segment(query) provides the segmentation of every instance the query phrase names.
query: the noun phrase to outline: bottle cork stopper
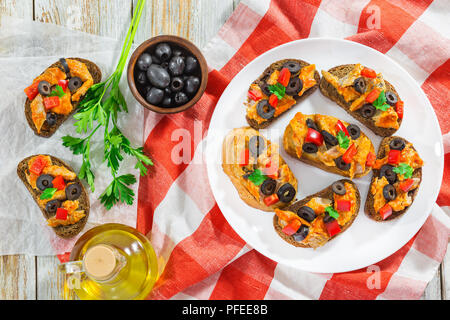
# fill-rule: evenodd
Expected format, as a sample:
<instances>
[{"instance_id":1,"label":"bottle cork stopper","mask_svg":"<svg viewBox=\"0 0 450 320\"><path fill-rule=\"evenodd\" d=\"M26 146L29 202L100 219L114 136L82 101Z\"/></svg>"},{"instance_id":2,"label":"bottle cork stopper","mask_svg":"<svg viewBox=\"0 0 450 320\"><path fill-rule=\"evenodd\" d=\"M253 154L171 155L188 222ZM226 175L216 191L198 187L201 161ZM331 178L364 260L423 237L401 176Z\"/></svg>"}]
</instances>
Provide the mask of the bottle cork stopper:
<instances>
[{"instance_id":1,"label":"bottle cork stopper","mask_svg":"<svg viewBox=\"0 0 450 320\"><path fill-rule=\"evenodd\" d=\"M114 249L109 246L100 244L93 247L88 250L85 255L83 260L85 269L87 273L94 278L99 280L103 280L107 279L114 273L117 263L116 255L115 254Z\"/></svg>"}]
</instances>

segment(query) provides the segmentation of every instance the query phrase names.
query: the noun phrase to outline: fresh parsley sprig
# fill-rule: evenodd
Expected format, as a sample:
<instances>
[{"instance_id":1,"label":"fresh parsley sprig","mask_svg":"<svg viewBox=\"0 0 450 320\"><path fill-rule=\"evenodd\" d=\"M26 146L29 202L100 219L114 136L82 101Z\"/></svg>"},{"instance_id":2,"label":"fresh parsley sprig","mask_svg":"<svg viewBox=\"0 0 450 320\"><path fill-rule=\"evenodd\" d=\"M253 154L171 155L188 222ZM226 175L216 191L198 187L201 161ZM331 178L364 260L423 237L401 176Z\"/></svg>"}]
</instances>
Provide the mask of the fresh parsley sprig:
<instances>
[{"instance_id":1,"label":"fresh parsley sprig","mask_svg":"<svg viewBox=\"0 0 450 320\"><path fill-rule=\"evenodd\" d=\"M373 102L373 106L375 106L375 108L382 111L385 111L391 106L385 102L388 100L386 100L385 91L383 90L382 90L377 99Z\"/></svg>"},{"instance_id":2,"label":"fresh parsley sprig","mask_svg":"<svg viewBox=\"0 0 450 320\"><path fill-rule=\"evenodd\" d=\"M138 26L146 0L139 0L129 28L116 69L106 81L93 85L87 92L84 99L80 102L77 113L73 116L77 120L74 125L78 134L88 134L85 138L68 136L63 137L63 145L68 148L76 155L82 155L82 164L78 177L86 180L93 192L95 188L95 176L92 170L90 159L91 139L100 128L104 130L104 155L103 160L110 169L113 180L99 198L107 210L111 209L114 205L120 202L132 205L135 195L130 186L137 182L133 174L118 175L120 164L124 159L124 154L135 158L137 162L136 167L142 176L147 174L147 166L154 164L145 154L142 147L133 147L130 141L120 130L117 123L119 113L128 111L127 104L120 89L119 84Z\"/></svg>"},{"instance_id":3,"label":"fresh parsley sprig","mask_svg":"<svg viewBox=\"0 0 450 320\"><path fill-rule=\"evenodd\" d=\"M400 175L402 175L407 179L411 178L414 171L414 170L411 166L406 163L400 163L398 166L393 168L392 170L396 173Z\"/></svg>"},{"instance_id":4,"label":"fresh parsley sprig","mask_svg":"<svg viewBox=\"0 0 450 320\"><path fill-rule=\"evenodd\" d=\"M340 147L346 149L350 146L349 145L350 140L345 134L342 130L340 130L337 135L336 137L338 141Z\"/></svg>"}]
</instances>

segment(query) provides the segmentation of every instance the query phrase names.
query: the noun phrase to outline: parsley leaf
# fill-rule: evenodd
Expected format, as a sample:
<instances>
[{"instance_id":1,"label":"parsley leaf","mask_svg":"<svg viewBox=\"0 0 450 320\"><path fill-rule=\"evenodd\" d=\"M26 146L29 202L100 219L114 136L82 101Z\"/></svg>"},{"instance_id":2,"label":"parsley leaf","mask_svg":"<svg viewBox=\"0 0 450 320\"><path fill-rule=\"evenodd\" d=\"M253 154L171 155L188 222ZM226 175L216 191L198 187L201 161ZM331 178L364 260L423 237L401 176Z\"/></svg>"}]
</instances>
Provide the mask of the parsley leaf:
<instances>
[{"instance_id":1,"label":"parsley leaf","mask_svg":"<svg viewBox=\"0 0 450 320\"><path fill-rule=\"evenodd\" d=\"M390 105L386 103L386 99L385 92L386 91L382 90L377 99L373 102L373 106L377 109L379 110L386 111L390 106Z\"/></svg>"},{"instance_id":2,"label":"parsley leaf","mask_svg":"<svg viewBox=\"0 0 450 320\"><path fill-rule=\"evenodd\" d=\"M276 95L279 100L280 100L284 97L286 88L282 85L279 83L274 84L276 85L270 85L268 88L270 92Z\"/></svg>"},{"instance_id":3,"label":"parsley leaf","mask_svg":"<svg viewBox=\"0 0 450 320\"><path fill-rule=\"evenodd\" d=\"M334 217L332 218L337 219L339 217L339 213L331 206L329 206L325 208L325 212L327 212L329 216Z\"/></svg>"},{"instance_id":4,"label":"parsley leaf","mask_svg":"<svg viewBox=\"0 0 450 320\"><path fill-rule=\"evenodd\" d=\"M248 179L257 186L260 186L267 178L268 177L264 175L260 169L257 169L249 175Z\"/></svg>"},{"instance_id":5,"label":"parsley leaf","mask_svg":"<svg viewBox=\"0 0 450 320\"><path fill-rule=\"evenodd\" d=\"M119 202L126 203L129 205L133 205L133 198L135 195L133 191L129 186L133 184L137 181L135 177L131 174L128 174L117 177L115 177L111 183L103 193L100 197L101 203L105 206L108 211L113 206Z\"/></svg>"},{"instance_id":6,"label":"parsley leaf","mask_svg":"<svg viewBox=\"0 0 450 320\"><path fill-rule=\"evenodd\" d=\"M40 197L41 200L45 200L50 199L53 197L57 190L56 188L48 188L44 190Z\"/></svg>"},{"instance_id":7,"label":"parsley leaf","mask_svg":"<svg viewBox=\"0 0 450 320\"><path fill-rule=\"evenodd\" d=\"M338 141L340 147L346 149L350 146L349 145L350 140L345 134L342 130L340 130L337 135L336 137Z\"/></svg>"},{"instance_id":8,"label":"parsley leaf","mask_svg":"<svg viewBox=\"0 0 450 320\"><path fill-rule=\"evenodd\" d=\"M398 166L392 169L394 172L400 175L402 175L407 179L411 178L414 170L413 169L412 167L405 163L400 163Z\"/></svg>"},{"instance_id":9,"label":"parsley leaf","mask_svg":"<svg viewBox=\"0 0 450 320\"><path fill-rule=\"evenodd\" d=\"M50 97L55 96L62 97L67 93L65 93L60 85L56 85L55 89L53 90L52 91L49 95Z\"/></svg>"}]
</instances>

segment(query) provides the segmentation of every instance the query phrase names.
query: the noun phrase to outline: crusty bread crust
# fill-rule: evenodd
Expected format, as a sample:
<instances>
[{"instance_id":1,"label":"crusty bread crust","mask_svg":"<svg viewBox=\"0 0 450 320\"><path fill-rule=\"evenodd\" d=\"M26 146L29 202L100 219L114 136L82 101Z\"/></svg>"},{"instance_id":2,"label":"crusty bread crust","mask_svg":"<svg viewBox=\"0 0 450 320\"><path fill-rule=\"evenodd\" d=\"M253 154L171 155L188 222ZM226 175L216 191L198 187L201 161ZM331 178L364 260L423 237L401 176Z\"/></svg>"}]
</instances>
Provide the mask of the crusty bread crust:
<instances>
[{"instance_id":1,"label":"crusty bread crust","mask_svg":"<svg viewBox=\"0 0 450 320\"><path fill-rule=\"evenodd\" d=\"M323 170L329 172L333 173L338 174L345 177L349 177L349 171L345 171L340 169L335 166L328 166L321 162L308 157L303 152L301 157L298 158L294 145L292 142L292 137L295 136L291 126L289 124L285 130L283 138L283 145L286 152L291 156L303 162ZM354 178L362 177L366 175L371 171L371 167L366 167L364 173L355 174ZM365 135L361 130L361 136Z\"/></svg>"},{"instance_id":2,"label":"crusty bread crust","mask_svg":"<svg viewBox=\"0 0 450 320\"><path fill-rule=\"evenodd\" d=\"M52 227L53 231L61 238L71 238L75 236L81 232L85 225L88 219L90 210L90 203L88 195L83 185L77 176L74 182L78 183L82 188L82 192L80 198L78 199L79 203L79 210L84 210L86 216L76 223L72 225L64 226ZM52 217L46 212L45 208L39 206L38 202L41 192L32 188L32 187L28 182L25 174L28 172L28 161L33 157L38 155L33 155L24 159L18 164L17 169L17 174L24 184L40 209L45 219L47 220ZM43 155L50 157L54 165L62 166L66 167L69 171L75 172L71 167L61 160L53 156L49 155Z\"/></svg>"},{"instance_id":3,"label":"crusty bread crust","mask_svg":"<svg viewBox=\"0 0 450 320\"><path fill-rule=\"evenodd\" d=\"M343 96L338 93L335 87L328 82L323 76L320 82L319 88L323 95L335 102L341 107L349 114L367 127L371 130L376 134L383 137L391 136L393 134L397 131L397 129L391 128L385 128L377 127L374 120L365 118L358 111L350 111L349 108L351 103L344 100ZM354 68L355 64L349 64L337 66L328 70L328 72L340 78L344 76L348 73ZM387 90L394 92L399 98L399 96L394 86L385 79L384 79L386 86ZM399 126L401 125L402 119L399 119Z\"/></svg>"},{"instance_id":4,"label":"crusty bread crust","mask_svg":"<svg viewBox=\"0 0 450 320\"><path fill-rule=\"evenodd\" d=\"M25 104L24 112L28 123L30 127L34 132L37 135L41 137L51 137L57 130L76 110L79 104L84 97L81 97L78 102L72 102L73 108L72 112L68 115L64 115L56 114L57 118L55 126L48 126L47 122L44 123L39 134L35 125L32 119L31 104L32 101L27 98ZM100 68L92 62L88 60L80 58L69 58L67 59L77 60L85 64L92 76L95 84L101 82L102 74ZM52 64L49 68L55 67L65 70L59 61Z\"/></svg>"},{"instance_id":5,"label":"crusty bread crust","mask_svg":"<svg viewBox=\"0 0 450 320\"><path fill-rule=\"evenodd\" d=\"M411 205L400 211L393 211L391 216L390 216L384 220L382 218L374 209L374 197L370 190L375 178L379 176L380 170L378 169L373 169L373 173L370 185L365 204L365 212L371 219L382 222L392 220L397 218L402 215L408 210ZM377 157L379 159L386 157L385 149L385 145L389 145L392 140L398 138L402 139L408 144L409 142L405 139L401 137L395 136L390 137L386 137L381 141ZM413 173L412 178L420 178L419 186L415 189L411 195L412 200L412 204L418 192L422 178L422 168L416 168Z\"/></svg>"},{"instance_id":6,"label":"crusty bread crust","mask_svg":"<svg viewBox=\"0 0 450 320\"><path fill-rule=\"evenodd\" d=\"M251 84L257 84L260 86L265 82L266 78L270 76L274 70L280 70L283 64L289 61L295 61L299 63L303 67L311 65L305 61L297 59L284 59L275 62L265 69L265 71ZM320 74L316 69L314 77L316 81L315 85L304 92L302 96L295 96L296 104L291 107L291 109L297 105L300 102L305 99L310 95L318 88L320 81ZM246 115L246 119L249 125L256 130L268 127L271 123L280 118L280 117L287 112L282 113L279 117L273 118L261 123L259 123L253 119L251 119Z\"/></svg>"},{"instance_id":7,"label":"crusty bread crust","mask_svg":"<svg viewBox=\"0 0 450 320\"><path fill-rule=\"evenodd\" d=\"M222 149L222 167L225 173L230 179L237 191L240 197L244 202L250 206L263 211L269 212L273 212L275 207L271 207L267 206L262 202L258 201L247 189L241 182L240 177L236 177L232 169L238 164L232 163L228 163L228 159L233 159L233 146L234 140L229 137L236 136L239 130L244 130L251 135L260 135L259 132L252 128L246 127L233 129L226 137L223 142ZM296 179L293 187L298 191L298 184ZM280 165L285 164L285 163L280 154ZM290 204L286 204L282 207L289 205Z\"/></svg>"},{"instance_id":8,"label":"crusty bread crust","mask_svg":"<svg viewBox=\"0 0 450 320\"><path fill-rule=\"evenodd\" d=\"M286 208L284 210L288 211L297 212L299 208L303 206L307 203L313 198L318 197L333 200L333 193L331 185L326 188L297 202ZM359 191L356 185L353 181L346 179L337 180L344 183L346 182L351 184L355 188L356 198L356 208L355 213L347 223L341 228L341 232L331 237L328 241L332 240L339 235L345 232L352 224L359 212L360 204L361 200ZM282 232L282 228L279 224L277 215L275 214L273 218L273 224L276 231L281 238L291 244L297 247L307 248L311 248L311 246L307 244L301 243L294 240L293 236L290 236Z\"/></svg>"}]
</instances>

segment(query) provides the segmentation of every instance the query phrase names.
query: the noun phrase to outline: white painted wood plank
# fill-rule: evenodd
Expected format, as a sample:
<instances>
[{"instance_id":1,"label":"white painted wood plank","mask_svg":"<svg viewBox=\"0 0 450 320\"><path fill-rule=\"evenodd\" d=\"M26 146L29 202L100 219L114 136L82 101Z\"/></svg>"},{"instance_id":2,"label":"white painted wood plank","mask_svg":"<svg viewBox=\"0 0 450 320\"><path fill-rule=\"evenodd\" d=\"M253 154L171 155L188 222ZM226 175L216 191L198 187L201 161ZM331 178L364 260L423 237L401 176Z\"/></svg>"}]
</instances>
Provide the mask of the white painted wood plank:
<instances>
[{"instance_id":1,"label":"white painted wood plank","mask_svg":"<svg viewBox=\"0 0 450 320\"><path fill-rule=\"evenodd\" d=\"M36 298L36 265L34 256L22 255L16 255L12 256L0 256L0 300L6 299L23 300L32 300Z\"/></svg>"},{"instance_id":2,"label":"white painted wood plank","mask_svg":"<svg viewBox=\"0 0 450 320\"><path fill-rule=\"evenodd\" d=\"M447 248L447 252L442 264L442 275L441 273L442 281L442 291L443 299L448 300L450 300L450 243Z\"/></svg>"},{"instance_id":3,"label":"white painted wood plank","mask_svg":"<svg viewBox=\"0 0 450 320\"><path fill-rule=\"evenodd\" d=\"M35 288L36 272L35 257L22 255L15 255L11 256L4 256L0 257L0 300L5 299L19 299L23 300L28 299L35 299L36 295ZM33 19L33 0L0 0L0 20L3 15L7 15L25 19Z\"/></svg>"},{"instance_id":4,"label":"white painted wood plank","mask_svg":"<svg viewBox=\"0 0 450 320\"><path fill-rule=\"evenodd\" d=\"M37 257L37 262L36 266L37 270L36 283L36 299L41 300L62 300L62 283L59 282L57 272L57 268L60 263L57 257L53 256L49 256L47 257Z\"/></svg>"},{"instance_id":5,"label":"white painted wood plank","mask_svg":"<svg viewBox=\"0 0 450 320\"><path fill-rule=\"evenodd\" d=\"M111 37L117 39L123 39L125 35L131 20L131 10L132 0L35 0L35 19L42 22L53 23L65 26L69 28L103 36Z\"/></svg>"},{"instance_id":6,"label":"white painted wood plank","mask_svg":"<svg viewBox=\"0 0 450 320\"><path fill-rule=\"evenodd\" d=\"M436 274L427 286L422 297L420 298L423 300L441 300L442 295L441 294L441 284L440 271L439 267L436 273Z\"/></svg>"},{"instance_id":7,"label":"white painted wood plank","mask_svg":"<svg viewBox=\"0 0 450 320\"><path fill-rule=\"evenodd\" d=\"M6 15L12 16L25 19L25 18L29 19L33 19L33 0L0 0L0 16L5 14Z\"/></svg>"},{"instance_id":8,"label":"white painted wood plank","mask_svg":"<svg viewBox=\"0 0 450 320\"><path fill-rule=\"evenodd\" d=\"M190 40L201 48L216 34L232 13L234 6L233 0L148 0L143 14L138 32L135 41L138 44L156 35L167 34L178 35ZM139 1L133 0L134 6Z\"/></svg>"}]
</instances>

